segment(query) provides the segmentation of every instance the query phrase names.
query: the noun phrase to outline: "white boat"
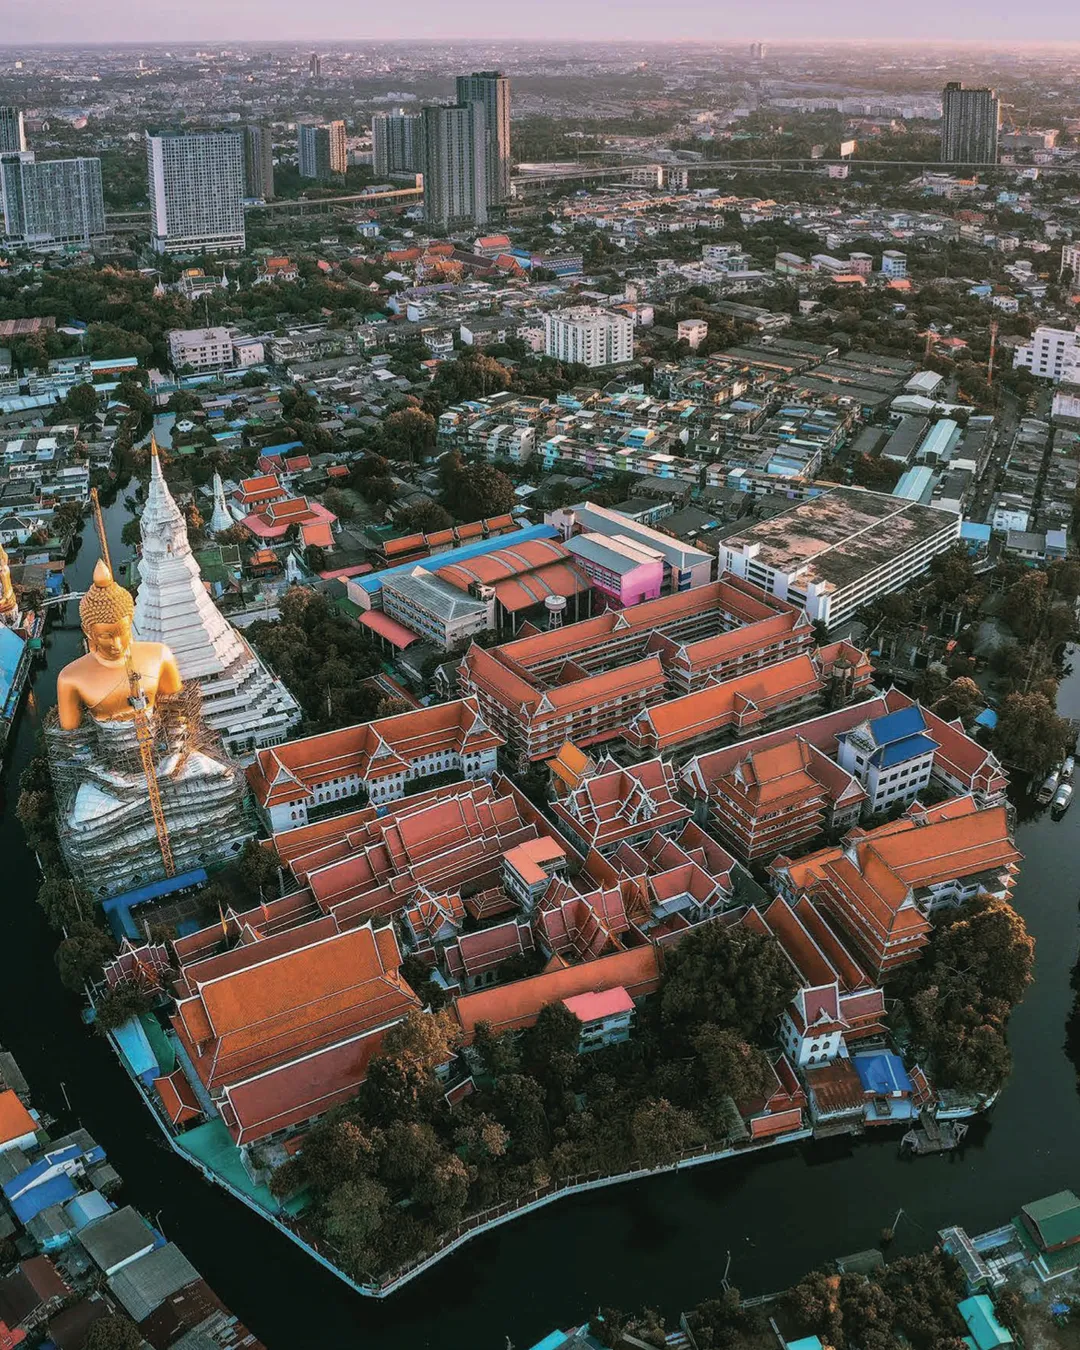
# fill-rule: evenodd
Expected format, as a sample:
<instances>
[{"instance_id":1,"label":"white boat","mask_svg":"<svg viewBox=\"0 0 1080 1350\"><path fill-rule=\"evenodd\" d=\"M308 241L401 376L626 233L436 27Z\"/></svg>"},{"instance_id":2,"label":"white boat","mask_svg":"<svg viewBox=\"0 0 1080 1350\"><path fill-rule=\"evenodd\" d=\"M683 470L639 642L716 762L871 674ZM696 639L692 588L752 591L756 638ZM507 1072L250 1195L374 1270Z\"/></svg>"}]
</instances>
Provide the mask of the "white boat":
<instances>
[{"instance_id":1,"label":"white boat","mask_svg":"<svg viewBox=\"0 0 1080 1350\"><path fill-rule=\"evenodd\" d=\"M1059 771L1055 768L1043 782L1036 795L1037 802L1041 804L1049 803L1058 787L1060 780Z\"/></svg>"},{"instance_id":2,"label":"white boat","mask_svg":"<svg viewBox=\"0 0 1080 1350\"><path fill-rule=\"evenodd\" d=\"M1073 786L1067 782L1057 788L1052 801L1052 809L1059 814L1063 814L1070 804L1073 796Z\"/></svg>"},{"instance_id":3,"label":"white boat","mask_svg":"<svg viewBox=\"0 0 1080 1350\"><path fill-rule=\"evenodd\" d=\"M1065 760L1061 770L1061 781L1070 781L1073 777L1075 766L1075 761L1073 756L1069 756Z\"/></svg>"}]
</instances>

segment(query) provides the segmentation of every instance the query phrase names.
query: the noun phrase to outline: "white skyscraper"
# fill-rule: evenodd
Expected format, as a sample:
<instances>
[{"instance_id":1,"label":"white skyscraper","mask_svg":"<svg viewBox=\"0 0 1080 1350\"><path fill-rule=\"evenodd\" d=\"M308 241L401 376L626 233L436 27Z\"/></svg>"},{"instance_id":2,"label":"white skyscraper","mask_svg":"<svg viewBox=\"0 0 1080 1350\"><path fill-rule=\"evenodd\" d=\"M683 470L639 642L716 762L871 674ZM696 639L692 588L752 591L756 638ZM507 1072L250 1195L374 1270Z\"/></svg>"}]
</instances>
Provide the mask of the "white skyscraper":
<instances>
[{"instance_id":1,"label":"white skyscraper","mask_svg":"<svg viewBox=\"0 0 1080 1350\"><path fill-rule=\"evenodd\" d=\"M466 224L484 225L488 218L486 118L483 105L477 101L463 105L425 107L422 111L425 221L441 230Z\"/></svg>"},{"instance_id":2,"label":"white skyscraper","mask_svg":"<svg viewBox=\"0 0 1080 1350\"><path fill-rule=\"evenodd\" d=\"M0 217L6 237L32 248L46 248L62 244L80 244L87 247L106 232L100 159L94 158L37 161L33 152L0 155Z\"/></svg>"},{"instance_id":3,"label":"white skyscraper","mask_svg":"<svg viewBox=\"0 0 1080 1350\"><path fill-rule=\"evenodd\" d=\"M632 361L634 348L633 321L628 315L591 307L577 307L545 314L545 354L562 361L594 367Z\"/></svg>"},{"instance_id":4,"label":"white skyscraper","mask_svg":"<svg viewBox=\"0 0 1080 1350\"><path fill-rule=\"evenodd\" d=\"M242 135L234 132L207 132L203 133L151 135L146 136L152 243L158 253L215 252L242 252L245 245L243 202L245 179Z\"/></svg>"},{"instance_id":5,"label":"white skyscraper","mask_svg":"<svg viewBox=\"0 0 1080 1350\"><path fill-rule=\"evenodd\" d=\"M201 687L203 720L220 735L227 749L240 759L251 758L256 748L281 742L301 718L297 704L283 684L270 673L239 632L228 623L208 595L188 539L186 523L165 482L155 447L146 502L140 520L142 547L133 629L138 640L162 642L174 651L183 681L197 680Z\"/></svg>"}]
</instances>

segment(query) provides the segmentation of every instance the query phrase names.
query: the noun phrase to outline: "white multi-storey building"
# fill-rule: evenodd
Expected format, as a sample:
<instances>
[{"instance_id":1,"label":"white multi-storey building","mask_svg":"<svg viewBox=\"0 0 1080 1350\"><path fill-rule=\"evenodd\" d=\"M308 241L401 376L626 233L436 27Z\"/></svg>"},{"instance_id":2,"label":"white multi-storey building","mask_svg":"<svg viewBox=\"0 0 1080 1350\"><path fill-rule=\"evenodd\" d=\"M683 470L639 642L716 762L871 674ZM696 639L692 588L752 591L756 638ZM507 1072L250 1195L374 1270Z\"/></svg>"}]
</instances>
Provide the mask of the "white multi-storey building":
<instances>
[{"instance_id":1,"label":"white multi-storey building","mask_svg":"<svg viewBox=\"0 0 1080 1350\"><path fill-rule=\"evenodd\" d=\"M230 367L234 362L232 333L225 327L212 327L203 329L185 330L170 330L167 337L171 365L176 372L190 366L196 372Z\"/></svg>"},{"instance_id":2,"label":"white multi-storey building","mask_svg":"<svg viewBox=\"0 0 1080 1350\"><path fill-rule=\"evenodd\" d=\"M1072 286L1080 286L1080 244L1072 244L1063 246L1060 278L1067 278Z\"/></svg>"},{"instance_id":3,"label":"white multi-storey building","mask_svg":"<svg viewBox=\"0 0 1080 1350\"><path fill-rule=\"evenodd\" d=\"M1067 367L1075 369L1080 362L1080 329L1062 329L1039 325L1034 332L1028 345L1017 348L1014 354L1014 368L1027 368L1034 376L1058 382L1062 379Z\"/></svg>"},{"instance_id":4,"label":"white multi-storey building","mask_svg":"<svg viewBox=\"0 0 1080 1350\"><path fill-rule=\"evenodd\" d=\"M632 361L634 350L634 324L631 316L598 308L578 307L545 314L545 354L562 361L596 367Z\"/></svg>"},{"instance_id":5,"label":"white multi-storey building","mask_svg":"<svg viewBox=\"0 0 1080 1350\"><path fill-rule=\"evenodd\" d=\"M151 135L146 136L152 244L155 251L165 254L197 252L242 252L245 246L243 202L245 187L243 136L233 132L207 132L203 133Z\"/></svg>"},{"instance_id":6,"label":"white multi-storey building","mask_svg":"<svg viewBox=\"0 0 1080 1350\"><path fill-rule=\"evenodd\" d=\"M877 595L895 591L926 570L934 556L951 548L959 538L961 519L956 513L857 488L841 486L725 539L719 547L719 573L732 573L805 610L809 617L832 627L840 626Z\"/></svg>"}]
</instances>

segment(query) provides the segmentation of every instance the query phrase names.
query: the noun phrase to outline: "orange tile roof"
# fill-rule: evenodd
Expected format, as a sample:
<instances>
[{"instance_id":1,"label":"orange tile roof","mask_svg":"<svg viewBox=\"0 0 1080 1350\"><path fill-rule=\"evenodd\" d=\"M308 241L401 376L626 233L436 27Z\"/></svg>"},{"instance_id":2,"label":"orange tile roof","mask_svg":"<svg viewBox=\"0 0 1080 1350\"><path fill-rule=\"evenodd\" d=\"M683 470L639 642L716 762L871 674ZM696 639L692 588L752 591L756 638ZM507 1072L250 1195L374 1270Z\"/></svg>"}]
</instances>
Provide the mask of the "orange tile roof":
<instances>
[{"instance_id":1,"label":"orange tile roof","mask_svg":"<svg viewBox=\"0 0 1080 1350\"><path fill-rule=\"evenodd\" d=\"M7 1144L28 1135L34 1135L38 1127L35 1121L14 1091L10 1090L0 1091L0 1144Z\"/></svg>"},{"instance_id":2,"label":"orange tile roof","mask_svg":"<svg viewBox=\"0 0 1080 1350\"><path fill-rule=\"evenodd\" d=\"M622 986L635 998L654 992L660 982L656 949L650 945L619 951L579 965L564 966L529 978L460 997L456 1000L455 1011L470 1042L480 1021L490 1022L495 1030L519 1029L532 1025L547 1004L585 993L602 991Z\"/></svg>"},{"instance_id":3,"label":"orange tile roof","mask_svg":"<svg viewBox=\"0 0 1080 1350\"><path fill-rule=\"evenodd\" d=\"M366 779L396 772L423 755L442 749L454 749L460 754L466 745L476 751L501 745L503 740L483 722L475 699L465 699L408 712L260 750L247 773L256 801L265 809L279 803L308 799L313 788L331 779L355 773Z\"/></svg>"},{"instance_id":4,"label":"orange tile roof","mask_svg":"<svg viewBox=\"0 0 1080 1350\"><path fill-rule=\"evenodd\" d=\"M725 726L758 722L769 710L822 690L823 684L809 655L803 653L787 660L688 695L649 707L637 715L626 738L631 745L664 750L722 730Z\"/></svg>"}]
</instances>

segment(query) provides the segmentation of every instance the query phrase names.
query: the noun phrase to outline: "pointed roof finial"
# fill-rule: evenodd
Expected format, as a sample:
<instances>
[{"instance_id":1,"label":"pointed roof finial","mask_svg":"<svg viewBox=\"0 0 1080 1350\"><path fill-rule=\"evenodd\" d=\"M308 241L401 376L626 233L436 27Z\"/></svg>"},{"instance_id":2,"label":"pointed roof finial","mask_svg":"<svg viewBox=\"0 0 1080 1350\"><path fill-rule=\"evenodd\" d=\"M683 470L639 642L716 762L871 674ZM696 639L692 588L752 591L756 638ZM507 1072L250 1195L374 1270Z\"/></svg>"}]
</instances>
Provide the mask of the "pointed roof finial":
<instances>
[{"instance_id":1,"label":"pointed roof finial","mask_svg":"<svg viewBox=\"0 0 1080 1350\"><path fill-rule=\"evenodd\" d=\"M150 439L151 443L151 456L156 459L159 454L155 433L152 430Z\"/></svg>"}]
</instances>

